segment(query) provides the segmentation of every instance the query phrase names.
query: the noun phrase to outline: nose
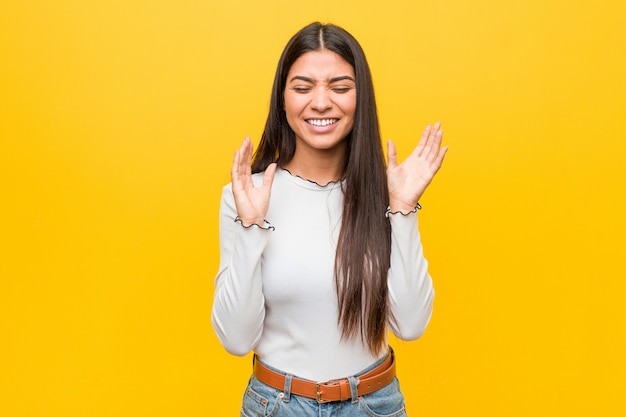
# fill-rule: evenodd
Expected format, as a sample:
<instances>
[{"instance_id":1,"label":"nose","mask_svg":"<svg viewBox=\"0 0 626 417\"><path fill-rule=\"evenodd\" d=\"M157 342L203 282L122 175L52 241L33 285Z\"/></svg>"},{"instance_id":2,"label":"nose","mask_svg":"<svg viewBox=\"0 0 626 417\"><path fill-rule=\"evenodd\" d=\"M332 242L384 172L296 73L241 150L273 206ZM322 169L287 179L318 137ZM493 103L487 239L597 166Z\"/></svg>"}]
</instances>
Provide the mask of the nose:
<instances>
[{"instance_id":1,"label":"nose","mask_svg":"<svg viewBox=\"0 0 626 417\"><path fill-rule=\"evenodd\" d=\"M318 111L322 112L328 109L332 106L332 102L330 98L330 92L324 87L320 86L320 87L314 89L313 96L311 104L312 108Z\"/></svg>"}]
</instances>

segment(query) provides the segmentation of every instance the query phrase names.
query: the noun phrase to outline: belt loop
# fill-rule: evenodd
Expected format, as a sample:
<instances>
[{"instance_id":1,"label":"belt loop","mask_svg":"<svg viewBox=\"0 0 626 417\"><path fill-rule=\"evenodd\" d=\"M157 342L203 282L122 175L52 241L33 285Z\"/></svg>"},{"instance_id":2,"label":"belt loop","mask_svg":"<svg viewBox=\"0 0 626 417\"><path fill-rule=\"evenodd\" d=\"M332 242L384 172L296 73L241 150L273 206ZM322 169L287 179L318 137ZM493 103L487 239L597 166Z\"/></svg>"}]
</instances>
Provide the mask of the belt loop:
<instances>
[{"instance_id":1,"label":"belt loop","mask_svg":"<svg viewBox=\"0 0 626 417\"><path fill-rule=\"evenodd\" d=\"M359 382L358 378L353 376L347 378L350 386L350 390L353 404L357 402L358 402L358 393L357 389Z\"/></svg>"},{"instance_id":2,"label":"belt loop","mask_svg":"<svg viewBox=\"0 0 626 417\"><path fill-rule=\"evenodd\" d=\"M289 374L285 374L285 382L283 392L284 396L283 397L283 401L287 403L290 402L291 388L291 386L293 375Z\"/></svg>"}]
</instances>

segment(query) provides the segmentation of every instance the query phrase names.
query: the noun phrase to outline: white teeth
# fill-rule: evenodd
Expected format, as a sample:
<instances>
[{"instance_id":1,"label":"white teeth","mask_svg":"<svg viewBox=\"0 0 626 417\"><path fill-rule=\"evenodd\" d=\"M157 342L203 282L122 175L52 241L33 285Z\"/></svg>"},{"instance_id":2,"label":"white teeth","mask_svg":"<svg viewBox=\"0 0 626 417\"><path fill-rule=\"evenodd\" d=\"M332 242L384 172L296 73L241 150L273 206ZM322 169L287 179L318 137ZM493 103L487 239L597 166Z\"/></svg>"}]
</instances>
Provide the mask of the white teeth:
<instances>
[{"instance_id":1,"label":"white teeth","mask_svg":"<svg viewBox=\"0 0 626 417\"><path fill-rule=\"evenodd\" d=\"M327 126L335 123L339 120L337 119L310 119L305 121L308 121L306 122L315 126Z\"/></svg>"}]
</instances>

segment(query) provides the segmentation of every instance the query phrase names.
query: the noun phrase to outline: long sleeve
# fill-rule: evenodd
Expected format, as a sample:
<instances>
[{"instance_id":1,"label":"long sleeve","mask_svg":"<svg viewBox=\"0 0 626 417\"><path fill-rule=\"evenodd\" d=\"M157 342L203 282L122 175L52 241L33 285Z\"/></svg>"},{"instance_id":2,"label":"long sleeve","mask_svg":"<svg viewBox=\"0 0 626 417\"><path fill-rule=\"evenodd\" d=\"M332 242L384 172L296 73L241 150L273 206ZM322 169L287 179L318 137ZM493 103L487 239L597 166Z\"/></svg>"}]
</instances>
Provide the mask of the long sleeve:
<instances>
[{"instance_id":1,"label":"long sleeve","mask_svg":"<svg viewBox=\"0 0 626 417\"><path fill-rule=\"evenodd\" d=\"M220 265L215 281L215 291L212 312L212 323L219 340L229 353L242 356L250 352L261 338L265 314L265 299L262 291L261 262L262 255L271 235L271 228L262 228L257 226L245 227L239 222L234 222L237 215L231 186L227 185L223 190L220 207Z\"/></svg>"},{"instance_id":2,"label":"long sleeve","mask_svg":"<svg viewBox=\"0 0 626 417\"><path fill-rule=\"evenodd\" d=\"M391 309L395 320L389 320L389 326L394 334L402 340L414 340L420 337L425 330L431 317L434 292L431 278L428 272L428 263L423 254L423 250L418 229L418 221L416 212L405 215L397 213L389 215L392 231L391 262L388 280L389 298Z\"/></svg>"}]
</instances>

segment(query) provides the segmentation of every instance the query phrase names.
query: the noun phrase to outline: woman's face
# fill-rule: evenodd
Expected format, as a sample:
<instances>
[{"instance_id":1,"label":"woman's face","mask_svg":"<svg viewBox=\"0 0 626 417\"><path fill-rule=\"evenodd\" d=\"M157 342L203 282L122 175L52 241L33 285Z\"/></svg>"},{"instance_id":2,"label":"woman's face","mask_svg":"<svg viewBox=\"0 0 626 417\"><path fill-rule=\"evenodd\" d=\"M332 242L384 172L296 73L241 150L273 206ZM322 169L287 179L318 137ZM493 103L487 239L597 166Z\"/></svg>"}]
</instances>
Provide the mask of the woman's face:
<instances>
[{"instance_id":1,"label":"woman's face","mask_svg":"<svg viewBox=\"0 0 626 417\"><path fill-rule=\"evenodd\" d=\"M296 152L301 152L306 150L315 151L345 151L345 138L353 130L356 105L356 84L354 68L336 53L327 50L309 51L300 56L291 67L287 77L284 95L284 106L287 120L296 137Z\"/></svg>"}]
</instances>

